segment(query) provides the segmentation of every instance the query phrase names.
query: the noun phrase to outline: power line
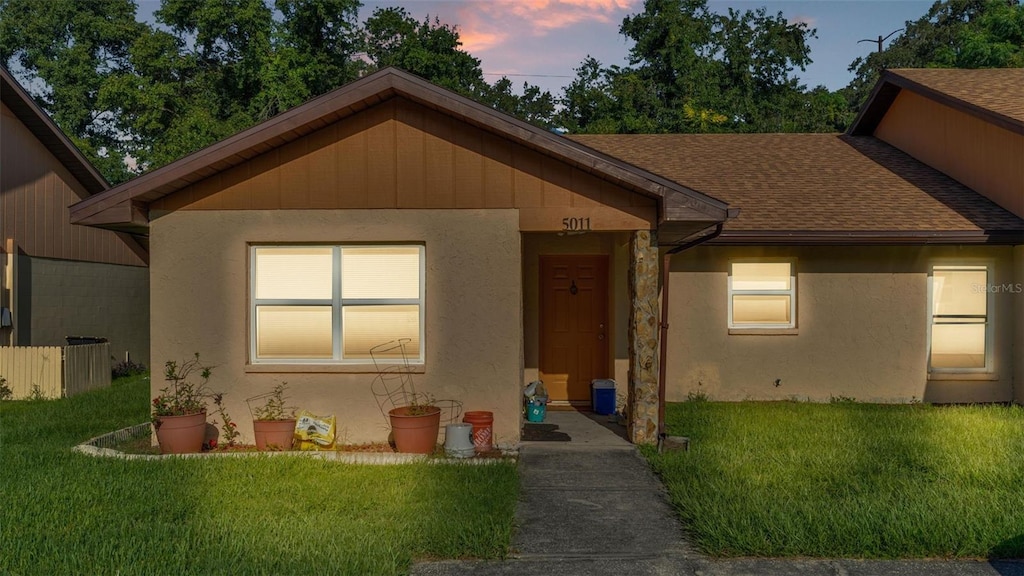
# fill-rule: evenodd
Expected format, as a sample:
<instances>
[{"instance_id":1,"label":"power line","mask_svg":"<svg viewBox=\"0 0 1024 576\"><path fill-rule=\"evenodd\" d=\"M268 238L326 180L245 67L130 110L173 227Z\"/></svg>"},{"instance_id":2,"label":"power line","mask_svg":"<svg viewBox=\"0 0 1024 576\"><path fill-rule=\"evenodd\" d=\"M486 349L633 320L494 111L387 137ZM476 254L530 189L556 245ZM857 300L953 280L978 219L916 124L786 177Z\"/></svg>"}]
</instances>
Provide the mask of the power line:
<instances>
[{"instance_id":1,"label":"power line","mask_svg":"<svg viewBox=\"0 0 1024 576\"><path fill-rule=\"evenodd\" d=\"M888 39L898 32L902 31L903 27L890 33L886 36L879 35L877 39L866 39L858 40L857 44L858 43L867 42L876 42L878 47L877 51L882 53L883 49L883 45L884 41Z\"/></svg>"},{"instance_id":2,"label":"power line","mask_svg":"<svg viewBox=\"0 0 1024 576\"><path fill-rule=\"evenodd\" d=\"M494 73L482 72L483 75L501 76L524 77L551 78L574 78L574 76L564 75L535 74L528 74L506 73Z\"/></svg>"}]
</instances>

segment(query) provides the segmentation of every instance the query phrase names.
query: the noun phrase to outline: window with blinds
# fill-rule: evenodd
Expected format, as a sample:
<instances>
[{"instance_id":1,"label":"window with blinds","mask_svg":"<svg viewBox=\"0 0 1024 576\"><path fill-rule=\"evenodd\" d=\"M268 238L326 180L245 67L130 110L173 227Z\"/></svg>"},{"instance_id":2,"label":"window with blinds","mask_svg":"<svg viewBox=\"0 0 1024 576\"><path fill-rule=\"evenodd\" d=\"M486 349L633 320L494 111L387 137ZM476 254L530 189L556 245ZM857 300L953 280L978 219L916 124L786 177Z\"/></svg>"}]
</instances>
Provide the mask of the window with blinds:
<instances>
[{"instance_id":1,"label":"window with blinds","mask_svg":"<svg viewBox=\"0 0 1024 576\"><path fill-rule=\"evenodd\" d=\"M251 251L251 359L256 362L363 362L371 359L370 348L394 340L408 339L405 349L409 362L423 362L424 247L419 245L352 246L252 246Z\"/></svg>"},{"instance_id":2,"label":"window with blinds","mask_svg":"<svg viewBox=\"0 0 1024 576\"><path fill-rule=\"evenodd\" d=\"M931 275L930 346L930 369L942 371L982 371L988 367L989 333L989 314L988 267L983 265L965 265L961 266L933 266Z\"/></svg>"},{"instance_id":3,"label":"window with blinds","mask_svg":"<svg viewBox=\"0 0 1024 576\"><path fill-rule=\"evenodd\" d=\"M796 294L792 262L732 262L730 266L728 290L728 298L729 328L795 328Z\"/></svg>"}]
</instances>

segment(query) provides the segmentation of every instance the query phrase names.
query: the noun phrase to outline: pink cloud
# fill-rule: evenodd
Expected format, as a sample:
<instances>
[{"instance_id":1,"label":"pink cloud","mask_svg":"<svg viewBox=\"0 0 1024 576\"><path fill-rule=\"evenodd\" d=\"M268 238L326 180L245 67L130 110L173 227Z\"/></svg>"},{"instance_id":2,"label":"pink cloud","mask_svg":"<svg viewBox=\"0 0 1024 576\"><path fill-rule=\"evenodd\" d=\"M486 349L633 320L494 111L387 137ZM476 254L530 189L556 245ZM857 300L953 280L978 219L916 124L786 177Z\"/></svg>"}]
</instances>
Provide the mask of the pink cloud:
<instances>
[{"instance_id":1,"label":"pink cloud","mask_svg":"<svg viewBox=\"0 0 1024 576\"><path fill-rule=\"evenodd\" d=\"M796 24L801 23L806 24L808 28L814 28L818 19L810 16L798 15L788 19L790 24Z\"/></svg>"},{"instance_id":2,"label":"pink cloud","mask_svg":"<svg viewBox=\"0 0 1024 576\"><path fill-rule=\"evenodd\" d=\"M489 2L472 2L458 9L456 18L459 23L460 36L466 50L472 53L480 52L499 47L512 39L528 36L541 37L574 25L590 22L605 24L617 23L632 9L640 5L640 0L497 0Z\"/></svg>"}]
</instances>

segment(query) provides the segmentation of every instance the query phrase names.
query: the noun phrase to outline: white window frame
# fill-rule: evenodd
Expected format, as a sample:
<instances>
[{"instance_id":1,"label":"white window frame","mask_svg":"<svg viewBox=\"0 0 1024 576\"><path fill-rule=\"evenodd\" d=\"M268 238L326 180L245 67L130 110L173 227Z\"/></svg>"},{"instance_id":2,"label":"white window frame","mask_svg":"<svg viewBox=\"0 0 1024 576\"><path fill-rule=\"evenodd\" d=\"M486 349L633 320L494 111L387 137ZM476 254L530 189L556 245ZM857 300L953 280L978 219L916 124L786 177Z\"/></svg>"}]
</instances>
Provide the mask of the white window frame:
<instances>
[{"instance_id":1,"label":"white window frame","mask_svg":"<svg viewBox=\"0 0 1024 576\"><path fill-rule=\"evenodd\" d=\"M425 273L426 267L425 248L423 244L407 243L287 244L281 243L249 244L249 247L249 354L250 364L340 364L355 365L372 363L371 358L345 358L343 354L343 312L345 307L396 305L417 305L419 312L419 349L407 359L409 364L422 365L425 359ZM257 306L308 306L330 306L332 313L332 358L259 358L257 354L258 331L257 326ZM345 248L372 248L376 247L401 248L417 248L419 252L419 296L415 299L378 298L374 299L342 298L343 271L342 266L342 253ZM330 248L332 252L332 299L256 299L256 283L257 279L256 254L258 248L284 248L304 248L321 249Z\"/></svg>"},{"instance_id":2,"label":"white window frame","mask_svg":"<svg viewBox=\"0 0 1024 576\"><path fill-rule=\"evenodd\" d=\"M729 260L728 264L727 313L728 329L733 331L752 330L791 330L797 327L797 261L793 258L750 258ZM758 295L775 296L788 295L790 299L789 323L775 323L753 324L745 323L735 324L733 318L733 298L737 295ZM734 264L752 264L764 263L785 263L790 265L790 288L786 290L734 290L733 285L733 270Z\"/></svg>"},{"instance_id":3,"label":"white window frame","mask_svg":"<svg viewBox=\"0 0 1024 576\"><path fill-rule=\"evenodd\" d=\"M926 360L929 374L989 374L993 372L994 316L993 318L994 293L987 288L993 284L994 266L994 260L964 259L955 260L936 260L929 263L927 278L927 317ZM934 272L937 267L949 269L962 268L966 270L976 270L980 267L984 267L986 274L986 285L985 289L986 299L985 332L985 367L935 367L931 366L932 356L932 331L935 324L934 305Z\"/></svg>"}]
</instances>

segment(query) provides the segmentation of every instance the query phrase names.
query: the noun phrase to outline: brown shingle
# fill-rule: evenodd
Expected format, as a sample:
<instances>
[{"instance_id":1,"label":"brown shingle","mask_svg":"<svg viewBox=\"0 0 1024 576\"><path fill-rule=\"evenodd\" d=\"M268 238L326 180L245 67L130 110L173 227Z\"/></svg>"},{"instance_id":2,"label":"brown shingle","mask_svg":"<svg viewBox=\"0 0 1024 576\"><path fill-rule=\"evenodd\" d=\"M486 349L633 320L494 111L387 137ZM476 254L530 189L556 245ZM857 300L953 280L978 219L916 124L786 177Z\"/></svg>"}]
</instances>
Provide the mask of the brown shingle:
<instances>
[{"instance_id":1,"label":"brown shingle","mask_svg":"<svg viewBox=\"0 0 1024 576\"><path fill-rule=\"evenodd\" d=\"M1024 232L1023 221L977 193L876 138L826 134L673 134L669 135L572 135L574 140L726 202L741 210L740 216L726 224L725 232L887 232L904 233L949 232L1013 234Z\"/></svg>"},{"instance_id":2,"label":"brown shingle","mask_svg":"<svg viewBox=\"0 0 1024 576\"><path fill-rule=\"evenodd\" d=\"M997 113L1024 123L1024 68L1007 68L1005 69L893 69L888 71L893 75L901 77L921 86L971 105Z\"/></svg>"}]
</instances>

